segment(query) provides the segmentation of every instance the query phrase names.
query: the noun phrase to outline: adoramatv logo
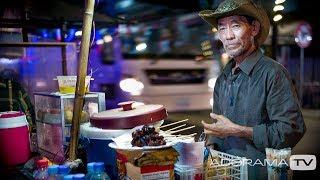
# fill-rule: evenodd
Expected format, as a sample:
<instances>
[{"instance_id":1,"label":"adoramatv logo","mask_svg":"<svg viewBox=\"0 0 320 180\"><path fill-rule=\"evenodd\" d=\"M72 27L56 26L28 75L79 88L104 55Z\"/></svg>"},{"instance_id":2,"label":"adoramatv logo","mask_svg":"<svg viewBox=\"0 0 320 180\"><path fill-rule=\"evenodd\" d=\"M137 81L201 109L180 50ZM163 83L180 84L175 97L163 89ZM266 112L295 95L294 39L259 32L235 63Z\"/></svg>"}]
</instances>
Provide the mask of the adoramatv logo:
<instances>
[{"instance_id":1,"label":"adoramatv logo","mask_svg":"<svg viewBox=\"0 0 320 180\"><path fill-rule=\"evenodd\" d=\"M290 168L293 170L302 170L300 171L307 170L315 170L316 168L316 156L314 155L292 155L290 158Z\"/></svg>"}]
</instances>

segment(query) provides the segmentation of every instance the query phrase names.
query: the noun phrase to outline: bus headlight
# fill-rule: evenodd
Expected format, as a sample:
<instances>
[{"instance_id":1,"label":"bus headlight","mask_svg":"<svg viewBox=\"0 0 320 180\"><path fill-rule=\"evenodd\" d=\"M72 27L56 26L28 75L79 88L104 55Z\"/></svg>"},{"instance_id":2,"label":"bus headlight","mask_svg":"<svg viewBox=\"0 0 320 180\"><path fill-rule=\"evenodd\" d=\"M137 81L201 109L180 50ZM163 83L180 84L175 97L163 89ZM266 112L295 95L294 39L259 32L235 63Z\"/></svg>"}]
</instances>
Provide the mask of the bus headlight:
<instances>
[{"instance_id":1,"label":"bus headlight","mask_svg":"<svg viewBox=\"0 0 320 180\"><path fill-rule=\"evenodd\" d=\"M214 88L217 78L211 78L208 80L208 84L209 88L214 89Z\"/></svg>"},{"instance_id":2,"label":"bus headlight","mask_svg":"<svg viewBox=\"0 0 320 180\"><path fill-rule=\"evenodd\" d=\"M121 80L119 84L121 89L126 92L130 92L129 93L134 96L136 95L140 95L142 90L144 87L143 83L139 81L134 78L127 78L122 80Z\"/></svg>"}]
</instances>

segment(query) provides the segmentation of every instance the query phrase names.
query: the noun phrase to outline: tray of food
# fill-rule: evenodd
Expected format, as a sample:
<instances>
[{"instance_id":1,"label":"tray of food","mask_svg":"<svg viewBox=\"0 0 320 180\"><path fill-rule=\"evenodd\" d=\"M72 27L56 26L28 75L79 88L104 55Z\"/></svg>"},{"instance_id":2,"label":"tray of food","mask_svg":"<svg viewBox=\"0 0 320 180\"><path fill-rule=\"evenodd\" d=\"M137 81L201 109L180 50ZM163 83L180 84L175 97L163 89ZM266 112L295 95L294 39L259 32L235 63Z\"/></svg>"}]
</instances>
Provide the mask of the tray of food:
<instances>
[{"instance_id":1,"label":"tray of food","mask_svg":"<svg viewBox=\"0 0 320 180\"><path fill-rule=\"evenodd\" d=\"M159 149L166 148L170 147L175 144L177 140L175 138L171 138L174 136L169 136L165 135L163 131L157 132L155 128L151 126L145 125L143 126L139 126L118 137L113 139L114 142L109 144L109 147L116 149L127 150L146 150Z\"/></svg>"},{"instance_id":2,"label":"tray of food","mask_svg":"<svg viewBox=\"0 0 320 180\"><path fill-rule=\"evenodd\" d=\"M172 146L179 142L192 138L196 134L184 135L174 135L174 133L180 132L180 131L188 129L193 128L193 126L173 131L165 131L161 130L161 126L160 128L156 128L152 126L146 125L142 125L144 126L138 126L118 137L113 139L114 142L109 144L109 147L116 149L125 150L150 150L167 148Z\"/></svg>"}]
</instances>

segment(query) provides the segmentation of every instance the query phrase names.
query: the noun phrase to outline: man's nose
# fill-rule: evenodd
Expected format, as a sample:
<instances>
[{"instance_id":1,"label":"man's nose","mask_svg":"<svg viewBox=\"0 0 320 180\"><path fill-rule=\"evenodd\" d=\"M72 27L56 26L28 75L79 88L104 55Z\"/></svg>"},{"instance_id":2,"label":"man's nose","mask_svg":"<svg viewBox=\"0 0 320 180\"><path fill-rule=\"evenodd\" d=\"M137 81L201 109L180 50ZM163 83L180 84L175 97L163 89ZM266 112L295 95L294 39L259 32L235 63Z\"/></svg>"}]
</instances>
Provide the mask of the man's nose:
<instances>
[{"instance_id":1,"label":"man's nose","mask_svg":"<svg viewBox=\"0 0 320 180\"><path fill-rule=\"evenodd\" d=\"M228 26L227 30L226 39L228 40L236 38L235 37L233 32L231 28L229 27Z\"/></svg>"}]
</instances>

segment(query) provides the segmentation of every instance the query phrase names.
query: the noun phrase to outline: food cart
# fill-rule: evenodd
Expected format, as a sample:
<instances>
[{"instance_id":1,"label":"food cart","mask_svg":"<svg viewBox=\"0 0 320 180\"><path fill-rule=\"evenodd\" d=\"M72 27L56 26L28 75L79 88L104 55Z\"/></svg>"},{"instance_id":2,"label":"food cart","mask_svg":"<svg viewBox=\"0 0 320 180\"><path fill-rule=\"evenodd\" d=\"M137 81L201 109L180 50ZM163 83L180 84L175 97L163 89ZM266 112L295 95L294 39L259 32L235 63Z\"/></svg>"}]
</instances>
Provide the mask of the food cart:
<instances>
[{"instance_id":1,"label":"food cart","mask_svg":"<svg viewBox=\"0 0 320 180\"><path fill-rule=\"evenodd\" d=\"M164 106L158 104L154 105L143 105L134 107L133 102L129 102L118 104L122 107L112 110L99 112L104 108L99 108L98 113L95 113L90 116L90 123L83 124L81 128L81 138L79 138L81 119L83 119L83 112L90 114L89 109L83 111L86 105L85 100L90 97L90 93L86 94L86 85L85 81L87 74L87 70L89 47L94 5L94 0L87 0L86 7L84 13L79 65L74 95L60 95L44 94L38 93L36 108L38 127L37 138L42 156L47 156L53 163L58 155L60 158L56 163L73 165L78 158L77 154L78 142L82 137L89 139L89 143L87 147L87 161L108 161L113 158L110 164L105 164L113 170L108 172L110 177L119 178L123 178L128 177L134 179L156 179L160 178L165 179L218 179L222 177L228 177L232 179L246 179L246 166L228 163L226 160L240 159L242 158L215 151L210 150L211 164L198 157L199 162L193 166L176 165L182 153L191 157L191 149L180 149L176 147L180 143L190 143L192 149L195 134L183 135L177 133L193 128L195 126L183 127L177 123L172 123L169 125L162 124L168 115ZM73 104L70 117L70 112L64 108L65 99L73 99ZM99 93L94 95L93 103L100 104L102 101ZM205 149L204 142L201 142L201 148L196 151L202 157ZM65 153L57 144L69 146L68 156ZM65 64L65 58L62 62L63 74L66 75L67 70ZM48 95L54 101L48 100L38 100ZM69 121L68 130L65 131L66 123L67 118ZM59 125L60 129L52 128L52 124ZM48 103L46 109L42 106L43 102ZM47 134L51 134L52 138L46 138ZM65 137L70 134L70 141ZM219 165L213 163L215 158ZM98 134L103 137L93 137ZM106 154L109 159L104 159ZM148 136L150 139L146 142Z\"/></svg>"}]
</instances>

